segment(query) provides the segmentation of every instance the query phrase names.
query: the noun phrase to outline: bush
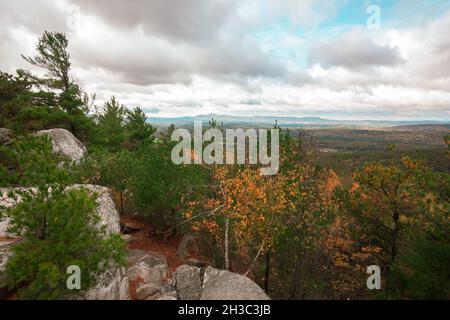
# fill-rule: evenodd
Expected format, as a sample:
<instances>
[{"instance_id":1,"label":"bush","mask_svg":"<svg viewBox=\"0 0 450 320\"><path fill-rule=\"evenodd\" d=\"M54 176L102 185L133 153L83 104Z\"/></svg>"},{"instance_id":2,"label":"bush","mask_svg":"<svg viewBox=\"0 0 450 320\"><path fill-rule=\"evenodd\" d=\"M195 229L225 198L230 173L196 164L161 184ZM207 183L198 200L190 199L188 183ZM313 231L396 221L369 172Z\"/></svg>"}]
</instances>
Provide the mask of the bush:
<instances>
[{"instance_id":1,"label":"bush","mask_svg":"<svg viewBox=\"0 0 450 320\"><path fill-rule=\"evenodd\" d=\"M198 186L208 184L208 174L202 166L192 165L177 165L172 162L171 157L171 150L174 144L165 142L156 142L144 145L135 153L135 162L133 170L133 174L136 179L132 179L130 189L135 205L139 208L141 213L148 215L157 213L162 221L159 227L165 229L173 226L179 222L181 216L183 201L187 202L190 198L199 192Z\"/></svg>"},{"instance_id":2,"label":"bush","mask_svg":"<svg viewBox=\"0 0 450 320\"><path fill-rule=\"evenodd\" d=\"M133 179L139 178L134 175L134 167L135 161L133 153L124 149L116 152L111 152L106 149L97 148L96 150L83 159L79 165L74 170L74 175L80 184L97 184L108 187L119 193L120 197L119 210L120 215L124 213L124 206L125 202L124 195L129 188Z\"/></svg>"},{"instance_id":3,"label":"bush","mask_svg":"<svg viewBox=\"0 0 450 320\"><path fill-rule=\"evenodd\" d=\"M63 157L58 154L52 152L52 145L48 136L42 136L38 137L32 136L23 136L16 140L8 146L0 146L0 187L21 186L28 186L45 185L54 183L61 184L66 184L70 183L70 175L62 163L64 161Z\"/></svg>"},{"instance_id":4,"label":"bush","mask_svg":"<svg viewBox=\"0 0 450 320\"><path fill-rule=\"evenodd\" d=\"M4 215L12 220L8 232L22 236L24 240L12 248L13 256L7 261L6 270L10 288L19 290L19 297L27 299L53 299L64 298L71 294L78 293L67 288L66 281L69 275L65 272L70 265L77 265L81 271L81 290L86 290L93 286L98 275L107 269L124 263L125 252L125 244L119 235L107 236L105 228L96 226L100 218L95 212L96 205L95 198L88 195L87 191L80 189L65 191L57 187L50 192L44 188L33 191L21 191L17 193L23 200L16 206L5 211Z\"/></svg>"}]
</instances>

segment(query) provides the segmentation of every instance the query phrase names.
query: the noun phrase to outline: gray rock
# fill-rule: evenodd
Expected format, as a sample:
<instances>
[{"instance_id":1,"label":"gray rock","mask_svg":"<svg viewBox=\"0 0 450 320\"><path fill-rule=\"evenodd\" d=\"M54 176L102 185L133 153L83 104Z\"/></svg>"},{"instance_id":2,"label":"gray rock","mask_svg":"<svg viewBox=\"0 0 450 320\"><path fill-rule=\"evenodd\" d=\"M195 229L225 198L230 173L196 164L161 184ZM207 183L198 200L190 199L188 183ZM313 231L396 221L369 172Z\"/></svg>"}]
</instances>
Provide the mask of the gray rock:
<instances>
[{"instance_id":1,"label":"gray rock","mask_svg":"<svg viewBox=\"0 0 450 320\"><path fill-rule=\"evenodd\" d=\"M124 276L119 287L119 300L130 300L130 299L129 280L127 276Z\"/></svg>"},{"instance_id":2,"label":"gray rock","mask_svg":"<svg viewBox=\"0 0 450 320\"><path fill-rule=\"evenodd\" d=\"M130 249L129 252L127 260L129 266L137 263L138 262L144 262L150 267L152 267L158 265L163 265L167 266L167 262L166 258L162 255L157 253L149 252L137 249Z\"/></svg>"},{"instance_id":3,"label":"gray rock","mask_svg":"<svg viewBox=\"0 0 450 320\"><path fill-rule=\"evenodd\" d=\"M168 267L169 266L162 264L161 264L151 267L150 272L151 278L159 281L161 284L167 276L169 272Z\"/></svg>"},{"instance_id":4,"label":"gray rock","mask_svg":"<svg viewBox=\"0 0 450 320\"><path fill-rule=\"evenodd\" d=\"M162 294L165 295L171 295L175 297L177 297L176 288L176 279L172 278L170 278L163 282L163 287L161 291Z\"/></svg>"},{"instance_id":5,"label":"gray rock","mask_svg":"<svg viewBox=\"0 0 450 320\"><path fill-rule=\"evenodd\" d=\"M0 240L0 274L4 272L5 270L6 264L8 260L11 256L11 247L17 242L19 242L16 240Z\"/></svg>"},{"instance_id":6,"label":"gray rock","mask_svg":"<svg viewBox=\"0 0 450 320\"><path fill-rule=\"evenodd\" d=\"M168 288L166 288L166 278L169 272L167 262L165 257L159 254L133 249L135 250L129 250L127 275L130 281L141 283L136 289L136 298L139 300L153 300L162 295Z\"/></svg>"},{"instance_id":7,"label":"gray rock","mask_svg":"<svg viewBox=\"0 0 450 320\"><path fill-rule=\"evenodd\" d=\"M35 135L40 136L44 135L48 135L51 139L53 147L53 152L61 154L67 157L76 163L78 163L84 155L86 151L86 147L70 132L67 130L59 128L44 130L36 132Z\"/></svg>"},{"instance_id":8,"label":"gray rock","mask_svg":"<svg viewBox=\"0 0 450 320\"><path fill-rule=\"evenodd\" d=\"M130 281L135 281L139 280L145 283L149 283L151 279L150 278L150 267L144 262L138 262L129 267L127 271L127 276L129 277Z\"/></svg>"},{"instance_id":9,"label":"gray rock","mask_svg":"<svg viewBox=\"0 0 450 320\"><path fill-rule=\"evenodd\" d=\"M128 279L124 268L118 268L115 270L110 270L102 274L97 280L97 285L93 288L87 291L84 295L84 299L89 300L126 300L130 299L129 292L129 286Z\"/></svg>"},{"instance_id":10,"label":"gray rock","mask_svg":"<svg viewBox=\"0 0 450 320\"><path fill-rule=\"evenodd\" d=\"M203 287L201 298L201 300L268 300L270 299L262 289L250 279L244 276L224 270L219 270L211 267L207 267L204 274Z\"/></svg>"},{"instance_id":11,"label":"gray rock","mask_svg":"<svg viewBox=\"0 0 450 320\"><path fill-rule=\"evenodd\" d=\"M177 250L177 254L180 258L184 258L190 253L194 252L198 252L198 246L195 239L193 235L189 234L185 234L182 238L179 244L179 246Z\"/></svg>"},{"instance_id":12,"label":"gray rock","mask_svg":"<svg viewBox=\"0 0 450 320\"><path fill-rule=\"evenodd\" d=\"M14 236L13 235L7 232L8 227L10 223L10 219L5 217L4 218L0 217L0 237L6 238L10 238Z\"/></svg>"},{"instance_id":13,"label":"gray rock","mask_svg":"<svg viewBox=\"0 0 450 320\"><path fill-rule=\"evenodd\" d=\"M120 233L120 219L119 214L112 199L108 188L101 186L97 185L85 184L77 184L67 188L66 190L77 189L82 188L86 190L91 194L97 194L96 203L98 204L96 213L100 216L100 226L105 226L107 234L108 235Z\"/></svg>"},{"instance_id":14,"label":"gray rock","mask_svg":"<svg viewBox=\"0 0 450 320\"><path fill-rule=\"evenodd\" d=\"M162 292L163 296L170 297L171 297L175 300L177 300L177 293L176 291L164 292L164 291Z\"/></svg>"},{"instance_id":15,"label":"gray rock","mask_svg":"<svg viewBox=\"0 0 450 320\"><path fill-rule=\"evenodd\" d=\"M168 268L167 264L160 264L156 265L150 264L144 259L133 264L128 268L127 274L130 280L133 281L139 280L146 284L150 284L150 283L161 286L168 273Z\"/></svg>"},{"instance_id":16,"label":"gray rock","mask_svg":"<svg viewBox=\"0 0 450 320\"><path fill-rule=\"evenodd\" d=\"M4 209L8 208L13 207L16 205L16 200L13 199L8 196L10 189L6 189L2 188L0 190L0 208L4 208ZM9 238L13 236L7 232L7 229L9 225L9 218L3 217L0 216L0 237L7 238Z\"/></svg>"},{"instance_id":17,"label":"gray rock","mask_svg":"<svg viewBox=\"0 0 450 320\"><path fill-rule=\"evenodd\" d=\"M22 196L16 193L15 198L9 197L10 191L15 191L36 192L36 188L18 188L14 189L6 188L0 188L0 210L1 208L5 209L14 207L18 202L22 201ZM10 219L6 217L0 217L0 237L5 238L14 238L15 235L7 233L8 226L9 228Z\"/></svg>"},{"instance_id":18,"label":"gray rock","mask_svg":"<svg viewBox=\"0 0 450 320\"><path fill-rule=\"evenodd\" d=\"M176 281L176 286L177 296L179 300L199 300L201 296L202 292L202 286L201 273L199 268L192 266L186 265L182 265L176 269L175 277Z\"/></svg>"},{"instance_id":19,"label":"gray rock","mask_svg":"<svg viewBox=\"0 0 450 320\"><path fill-rule=\"evenodd\" d=\"M136 290L136 298L139 300L146 300L150 298L154 298L155 296L160 294L161 290L161 285L158 285L154 283L150 283L148 284L144 284L139 286Z\"/></svg>"},{"instance_id":20,"label":"gray rock","mask_svg":"<svg viewBox=\"0 0 450 320\"><path fill-rule=\"evenodd\" d=\"M13 136L13 131L9 129L4 128L0 128L0 145L8 143L12 140Z\"/></svg>"},{"instance_id":21,"label":"gray rock","mask_svg":"<svg viewBox=\"0 0 450 320\"><path fill-rule=\"evenodd\" d=\"M174 297L172 296L168 296L164 295L162 296L155 300L178 300Z\"/></svg>"}]
</instances>

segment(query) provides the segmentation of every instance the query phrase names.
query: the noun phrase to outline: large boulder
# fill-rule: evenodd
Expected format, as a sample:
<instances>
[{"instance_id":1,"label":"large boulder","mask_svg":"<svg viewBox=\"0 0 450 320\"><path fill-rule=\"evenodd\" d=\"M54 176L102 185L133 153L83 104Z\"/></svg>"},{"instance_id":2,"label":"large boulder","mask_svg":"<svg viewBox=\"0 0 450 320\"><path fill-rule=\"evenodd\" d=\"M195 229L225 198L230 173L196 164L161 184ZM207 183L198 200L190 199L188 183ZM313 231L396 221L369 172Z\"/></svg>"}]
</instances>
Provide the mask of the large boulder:
<instances>
[{"instance_id":1,"label":"large boulder","mask_svg":"<svg viewBox=\"0 0 450 320\"><path fill-rule=\"evenodd\" d=\"M129 283L127 275L124 267L111 270L105 272L97 279L97 283L95 287L87 291L84 295L84 299L89 300L130 300L129 291Z\"/></svg>"},{"instance_id":2,"label":"large boulder","mask_svg":"<svg viewBox=\"0 0 450 320\"><path fill-rule=\"evenodd\" d=\"M203 300L268 300L270 299L264 291L256 284L251 280L244 276L224 270L219 270L208 266L205 270L203 284L203 290L200 299Z\"/></svg>"},{"instance_id":3,"label":"large boulder","mask_svg":"<svg viewBox=\"0 0 450 320\"><path fill-rule=\"evenodd\" d=\"M161 285L159 285L155 283L143 283L145 284L140 284L136 290L136 299L139 300L154 300L156 296L157 297L161 296Z\"/></svg>"},{"instance_id":4,"label":"large boulder","mask_svg":"<svg viewBox=\"0 0 450 320\"><path fill-rule=\"evenodd\" d=\"M176 290L178 299L183 300L199 300L202 294L202 285L201 272L200 268L193 266L186 265L182 265L176 269L175 277L176 285Z\"/></svg>"},{"instance_id":5,"label":"large boulder","mask_svg":"<svg viewBox=\"0 0 450 320\"><path fill-rule=\"evenodd\" d=\"M138 281L147 284L151 283L162 287L163 280L167 277L168 273L168 266L165 257L158 254L146 252L144 253L135 253L128 258L128 266L127 274L131 281Z\"/></svg>"},{"instance_id":6,"label":"large boulder","mask_svg":"<svg viewBox=\"0 0 450 320\"><path fill-rule=\"evenodd\" d=\"M91 194L95 194L97 196L96 198L97 208L96 212L100 217L100 225L105 227L108 235L120 233L120 219L119 214L111 197L109 189L105 187L97 185L85 184L77 184L67 188L66 190L74 189L78 189L82 188L86 190Z\"/></svg>"},{"instance_id":7,"label":"large boulder","mask_svg":"<svg viewBox=\"0 0 450 320\"><path fill-rule=\"evenodd\" d=\"M99 226L105 226L108 235L118 233L120 233L120 220L118 212L115 207L115 205L110 195L108 188L102 186L86 184L88 185L74 185L67 188L66 190L85 188L90 194L96 194L97 211L96 212L100 217ZM15 206L16 202L17 201L7 195L12 191L12 189L0 188L0 207L9 208ZM0 221L0 238L7 238L12 237L6 231L8 227L9 220L3 217ZM21 200L19 195L17 199L18 203Z\"/></svg>"},{"instance_id":8,"label":"large boulder","mask_svg":"<svg viewBox=\"0 0 450 320\"><path fill-rule=\"evenodd\" d=\"M128 276L130 283L132 283L135 291L135 295L136 299L141 300L153 299L162 295L165 291L164 283L167 279L169 271L167 261L165 257L159 254L138 250L130 250L129 255L127 260L128 264L127 276Z\"/></svg>"},{"instance_id":9,"label":"large boulder","mask_svg":"<svg viewBox=\"0 0 450 320\"><path fill-rule=\"evenodd\" d=\"M59 128L44 130L36 132L36 136L47 135L50 137L53 147L53 151L68 157L70 159L76 163L78 163L84 155L86 151L86 147L70 132L67 130Z\"/></svg>"},{"instance_id":10,"label":"large boulder","mask_svg":"<svg viewBox=\"0 0 450 320\"><path fill-rule=\"evenodd\" d=\"M132 249L128 251L127 263L130 266L139 262L144 262L150 267L152 267L158 265L163 265L167 267L167 261L165 257L163 255L156 253L146 251L137 249Z\"/></svg>"}]
</instances>

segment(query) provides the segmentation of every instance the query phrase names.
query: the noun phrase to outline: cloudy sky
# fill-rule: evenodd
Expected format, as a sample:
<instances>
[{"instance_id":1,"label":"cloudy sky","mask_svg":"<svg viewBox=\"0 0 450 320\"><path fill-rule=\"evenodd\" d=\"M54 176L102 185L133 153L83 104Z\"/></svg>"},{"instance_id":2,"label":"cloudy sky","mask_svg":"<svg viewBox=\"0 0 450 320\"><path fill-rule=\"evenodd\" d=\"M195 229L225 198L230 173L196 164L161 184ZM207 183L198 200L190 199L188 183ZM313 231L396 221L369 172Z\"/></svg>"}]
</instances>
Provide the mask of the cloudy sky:
<instances>
[{"instance_id":1,"label":"cloudy sky","mask_svg":"<svg viewBox=\"0 0 450 320\"><path fill-rule=\"evenodd\" d=\"M450 119L450 1L416 0L381 1L319 0L137 0L131 1L109 0L61 0L1 0L0 5L0 70L11 72L18 68L29 68L19 54L33 55L36 40L44 30L65 32L69 37L73 76L87 93L96 92L98 105L114 94L126 106L140 106L152 117L158 117L202 114L320 116L335 119ZM375 5L380 9L379 21Z\"/></svg>"}]
</instances>

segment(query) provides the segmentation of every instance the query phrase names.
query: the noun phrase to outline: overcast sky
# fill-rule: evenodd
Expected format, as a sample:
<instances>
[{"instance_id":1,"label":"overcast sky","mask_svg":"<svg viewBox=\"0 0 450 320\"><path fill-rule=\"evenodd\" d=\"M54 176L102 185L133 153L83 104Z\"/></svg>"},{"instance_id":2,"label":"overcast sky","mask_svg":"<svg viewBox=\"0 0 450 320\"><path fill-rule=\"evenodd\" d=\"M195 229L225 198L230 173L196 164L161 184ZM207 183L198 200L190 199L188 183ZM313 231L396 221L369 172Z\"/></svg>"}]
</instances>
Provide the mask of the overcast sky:
<instances>
[{"instance_id":1,"label":"overcast sky","mask_svg":"<svg viewBox=\"0 0 450 320\"><path fill-rule=\"evenodd\" d=\"M382 1L317 0L137 0L131 1L55 0L1 0L0 5L0 70L11 72L18 68L29 68L19 54L33 55L36 41L44 30L65 32L70 40L69 48L72 60L72 74L86 92L96 92L98 105L114 94L126 106L141 106L150 117L206 114L317 116L335 119L450 119L450 1L416 0ZM380 29L374 23L374 11L366 12L370 5L379 5L381 16Z\"/></svg>"}]
</instances>

